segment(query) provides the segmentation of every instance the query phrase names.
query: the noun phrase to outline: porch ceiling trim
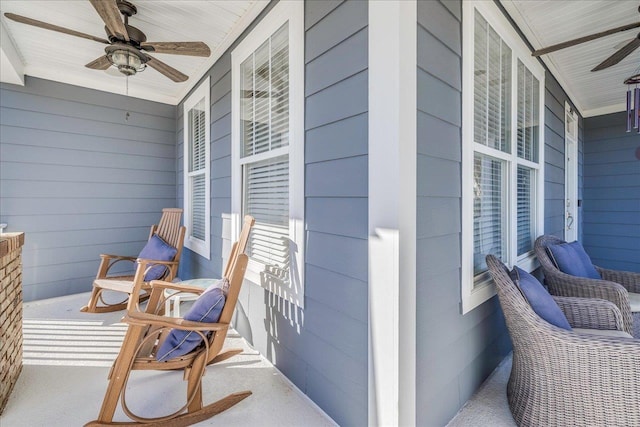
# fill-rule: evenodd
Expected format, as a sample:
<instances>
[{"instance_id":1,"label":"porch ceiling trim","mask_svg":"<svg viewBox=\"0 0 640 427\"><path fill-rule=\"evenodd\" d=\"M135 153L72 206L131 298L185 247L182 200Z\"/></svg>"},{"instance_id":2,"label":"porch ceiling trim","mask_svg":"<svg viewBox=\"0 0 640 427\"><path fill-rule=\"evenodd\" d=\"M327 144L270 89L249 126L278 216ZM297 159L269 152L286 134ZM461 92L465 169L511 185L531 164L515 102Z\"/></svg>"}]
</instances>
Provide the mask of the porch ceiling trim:
<instances>
[{"instance_id":1,"label":"porch ceiling trim","mask_svg":"<svg viewBox=\"0 0 640 427\"><path fill-rule=\"evenodd\" d=\"M2 40L2 44L0 46L0 82L9 83L24 86L24 66L12 39L5 27L2 21L0 21L0 40Z\"/></svg>"}]
</instances>

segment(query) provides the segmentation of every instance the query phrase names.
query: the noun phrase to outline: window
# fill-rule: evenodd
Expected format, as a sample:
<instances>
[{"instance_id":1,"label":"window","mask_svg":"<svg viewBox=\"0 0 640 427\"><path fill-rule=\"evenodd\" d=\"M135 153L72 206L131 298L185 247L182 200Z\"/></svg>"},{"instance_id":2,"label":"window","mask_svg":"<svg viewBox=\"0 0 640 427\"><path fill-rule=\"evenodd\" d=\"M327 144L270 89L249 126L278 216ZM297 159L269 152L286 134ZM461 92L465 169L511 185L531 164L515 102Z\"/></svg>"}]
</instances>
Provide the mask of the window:
<instances>
[{"instance_id":1,"label":"window","mask_svg":"<svg viewBox=\"0 0 640 427\"><path fill-rule=\"evenodd\" d=\"M465 314L495 294L484 260L487 254L494 254L510 265L517 265L530 271L534 268L533 244L537 235L543 232L543 145L542 138L543 122L544 70L537 61L531 58L530 52L497 7L491 2L464 1L463 30L463 146L462 309Z\"/></svg>"},{"instance_id":2,"label":"window","mask_svg":"<svg viewBox=\"0 0 640 427\"><path fill-rule=\"evenodd\" d=\"M243 215L252 215L256 220L247 248L250 260L245 278L302 307L304 298L302 274L303 270L304 196L304 113L303 2L280 2L270 12L238 46L232 53L232 238L237 237Z\"/></svg>"},{"instance_id":3,"label":"window","mask_svg":"<svg viewBox=\"0 0 640 427\"><path fill-rule=\"evenodd\" d=\"M206 258L210 259L210 195L209 191L210 185L209 125L210 121L209 101L210 93L209 77L184 101L184 221L187 229L185 241L185 246Z\"/></svg>"}]
</instances>

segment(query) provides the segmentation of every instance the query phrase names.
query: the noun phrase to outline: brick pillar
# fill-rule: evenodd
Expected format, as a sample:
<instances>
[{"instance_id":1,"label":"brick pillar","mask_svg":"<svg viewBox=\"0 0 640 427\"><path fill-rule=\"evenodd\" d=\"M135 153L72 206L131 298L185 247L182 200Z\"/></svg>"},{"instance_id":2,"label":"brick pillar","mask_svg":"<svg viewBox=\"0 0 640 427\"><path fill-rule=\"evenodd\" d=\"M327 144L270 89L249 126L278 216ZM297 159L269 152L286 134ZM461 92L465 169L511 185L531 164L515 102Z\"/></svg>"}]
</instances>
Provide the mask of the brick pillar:
<instances>
[{"instance_id":1,"label":"brick pillar","mask_svg":"<svg viewBox=\"0 0 640 427\"><path fill-rule=\"evenodd\" d=\"M2 414L12 390L22 369L22 344L23 340L22 327L22 263L21 254L24 241L24 233L5 233L0 236L0 414Z\"/></svg>"}]
</instances>

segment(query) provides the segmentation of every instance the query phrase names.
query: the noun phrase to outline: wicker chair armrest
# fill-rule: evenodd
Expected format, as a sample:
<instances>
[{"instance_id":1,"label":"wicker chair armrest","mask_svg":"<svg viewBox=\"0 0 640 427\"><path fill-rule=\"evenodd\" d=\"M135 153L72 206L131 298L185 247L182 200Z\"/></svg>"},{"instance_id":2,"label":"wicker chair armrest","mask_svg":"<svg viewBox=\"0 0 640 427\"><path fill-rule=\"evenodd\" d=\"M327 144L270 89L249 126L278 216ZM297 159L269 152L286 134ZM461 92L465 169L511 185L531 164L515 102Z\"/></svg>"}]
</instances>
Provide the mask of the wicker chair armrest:
<instances>
[{"instance_id":1,"label":"wicker chair armrest","mask_svg":"<svg viewBox=\"0 0 640 427\"><path fill-rule=\"evenodd\" d=\"M123 317L122 321L128 324L140 326L157 326L178 329L188 331L220 331L228 329L229 325L224 323L210 323L190 321L180 318L169 317L142 312L130 312Z\"/></svg>"},{"instance_id":2,"label":"wicker chair armrest","mask_svg":"<svg viewBox=\"0 0 640 427\"><path fill-rule=\"evenodd\" d=\"M564 313L571 326L575 328L579 328L624 331L624 324L622 314L617 306L611 302L607 300L570 297L553 296L554 299Z\"/></svg>"},{"instance_id":3,"label":"wicker chair armrest","mask_svg":"<svg viewBox=\"0 0 640 427\"><path fill-rule=\"evenodd\" d=\"M552 272L545 271L545 282L549 288L550 293L554 295L561 296L599 299L603 299L612 302L619 308L623 318L624 325L624 331L632 334L633 326L633 320L629 301L628 292L623 286L617 283L604 280L576 277L555 270Z\"/></svg>"},{"instance_id":4,"label":"wicker chair armrest","mask_svg":"<svg viewBox=\"0 0 640 427\"><path fill-rule=\"evenodd\" d=\"M603 279L609 281L621 284L622 286L626 288L629 292L640 293L640 273L626 271L616 270L607 269L596 266L596 268L601 275Z\"/></svg>"}]
</instances>

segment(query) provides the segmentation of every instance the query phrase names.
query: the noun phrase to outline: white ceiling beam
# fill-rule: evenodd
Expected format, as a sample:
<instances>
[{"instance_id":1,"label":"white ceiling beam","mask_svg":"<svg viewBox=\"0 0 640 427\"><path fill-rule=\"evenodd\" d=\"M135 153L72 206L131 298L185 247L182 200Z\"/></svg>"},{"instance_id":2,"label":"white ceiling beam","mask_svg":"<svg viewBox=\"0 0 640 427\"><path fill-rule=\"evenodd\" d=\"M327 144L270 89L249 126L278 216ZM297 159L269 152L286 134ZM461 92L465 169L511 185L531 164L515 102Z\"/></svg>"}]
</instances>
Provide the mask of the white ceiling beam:
<instances>
[{"instance_id":1,"label":"white ceiling beam","mask_svg":"<svg viewBox=\"0 0 640 427\"><path fill-rule=\"evenodd\" d=\"M2 21L0 21L0 82L9 83L24 86L24 66L19 54Z\"/></svg>"}]
</instances>

